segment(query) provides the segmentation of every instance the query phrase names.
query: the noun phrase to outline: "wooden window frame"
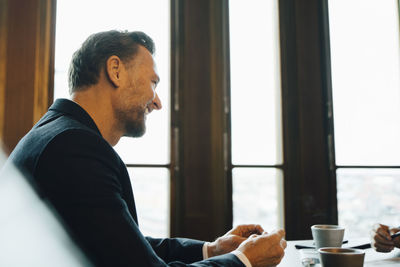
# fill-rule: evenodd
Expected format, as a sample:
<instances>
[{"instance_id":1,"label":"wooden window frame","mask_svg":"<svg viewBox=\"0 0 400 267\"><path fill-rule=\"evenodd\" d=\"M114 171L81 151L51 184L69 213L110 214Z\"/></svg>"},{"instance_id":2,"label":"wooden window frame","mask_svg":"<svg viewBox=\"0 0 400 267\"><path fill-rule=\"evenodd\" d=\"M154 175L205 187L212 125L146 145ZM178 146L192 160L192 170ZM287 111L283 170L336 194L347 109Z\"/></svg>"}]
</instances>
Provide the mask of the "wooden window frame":
<instances>
[{"instance_id":1,"label":"wooden window frame","mask_svg":"<svg viewBox=\"0 0 400 267\"><path fill-rule=\"evenodd\" d=\"M171 193L172 201L171 232L172 236L186 236L210 240L222 234L232 226L232 167L242 167L231 165L230 112L229 33L228 1L196 0L191 1L171 0L171 71L172 119L171 135L172 139L172 174ZM284 172L284 187L285 227L288 239L305 239L311 237L310 226L317 223L337 223L336 175L334 162L329 36L327 4L326 0L297 1L293 0L279 0L280 45L281 51L282 107L284 164L275 166L257 165L245 167L267 167L282 168Z\"/></svg>"}]
</instances>

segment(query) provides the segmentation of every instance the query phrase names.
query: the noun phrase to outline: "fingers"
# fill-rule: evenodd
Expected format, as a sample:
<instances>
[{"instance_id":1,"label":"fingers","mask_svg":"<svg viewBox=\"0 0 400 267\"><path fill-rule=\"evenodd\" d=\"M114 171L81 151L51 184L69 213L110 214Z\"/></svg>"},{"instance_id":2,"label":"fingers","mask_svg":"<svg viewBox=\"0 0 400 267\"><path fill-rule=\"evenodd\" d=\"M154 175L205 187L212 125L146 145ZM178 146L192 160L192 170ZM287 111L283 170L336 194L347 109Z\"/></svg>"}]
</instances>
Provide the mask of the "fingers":
<instances>
[{"instance_id":1,"label":"fingers","mask_svg":"<svg viewBox=\"0 0 400 267\"><path fill-rule=\"evenodd\" d=\"M386 253L392 251L394 248L394 246L383 245L378 243L373 243L371 244L374 249L378 252L382 252Z\"/></svg>"},{"instance_id":2,"label":"fingers","mask_svg":"<svg viewBox=\"0 0 400 267\"><path fill-rule=\"evenodd\" d=\"M278 241L284 238L285 236L285 231L282 229L278 229L280 230L276 230L272 231L269 235L275 240Z\"/></svg>"},{"instance_id":3,"label":"fingers","mask_svg":"<svg viewBox=\"0 0 400 267\"><path fill-rule=\"evenodd\" d=\"M385 236L389 238L390 238L390 233L389 226L381 224L375 224L373 227L373 232L377 233L383 236Z\"/></svg>"},{"instance_id":4,"label":"fingers","mask_svg":"<svg viewBox=\"0 0 400 267\"><path fill-rule=\"evenodd\" d=\"M259 224L249 224L245 225L241 225L237 226L227 233L231 234L240 235L238 236L246 237L246 238L253 234L261 234L265 231L264 230Z\"/></svg>"},{"instance_id":5,"label":"fingers","mask_svg":"<svg viewBox=\"0 0 400 267\"><path fill-rule=\"evenodd\" d=\"M251 234L238 248L238 250L242 251L246 256L254 267L261 266L274 266L278 265L284 256L284 251L287 246L286 240L284 240L285 232L284 230L276 230L269 233L264 232L261 234Z\"/></svg>"},{"instance_id":6,"label":"fingers","mask_svg":"<svg viewBox=\"0 0 400 267\"><path fill-rule=\"evenodd\" d=\"M287 246L287 243L285 239L284 240L285 235L285 231L282 229L279 230L275 230L273 231L269 234L265 232L260 236L261 235L256 235L255 237L263 238L267 238L268 239L270 243L280 245L278 246L284 250Z\"/></svg>"},{"instance_id":7,"label":"fingers","mask_svg":"<svg viewBox=\"0 0 400 267\"><path fill-rule=\"evenodd\" d=\"M373 233L376 234L372 237L371 244L371 245L376 251L381 252L390 252L394 247L393 241L387 240L386 237L383 237L377 233Z\"/></svg>"},{"instance_id":8,"label":"fingers","mask_svg":"<svg viewBox=\"0 0 400 267\"><path fill-rule=\"evenodd\" d=\"M246 225L243 230L243 234L248 236L252 234L261 234L265 231L264 230L261 226L262 225L256 224L249 224L251 225Z\"/></svg>"},{"instance_id":9,"label":"fingers","mask_svg":"<svg viewBox=\"0 0 400 267\"><path fill-rule=\"evenodd\" d=\"M400 236L399 236L397 237L396 237L392 239L394 243L395 247L400 248ZM396 233L400 232L400 228L392 228L391 231L393 234Z\"/></svg>"},{"instance_id":10,"label":"fingers","mask_svg":"<svg viewBox=\"0 0 400 267\"><path fill-rule=\"evenodd\" d=\"M374 237L374 241L381 244L387 245L391 245L393 244L393 240L392 242L390 235L389 236L383 235L379 233L376 233Z\"/></svg>"},{"instance_id":11,"label":"fingers","mask_svg":"<svg viewBox=\"0 0 400 267\"><path fill-rule=\"evenodd\" d=\"M383 239L387 240L391 240L390 232L388 227L381 227L377 229L376 232L380 238L381 237Z\"/></svg>"},{"instance_id":12,"label":"fingers","mask_svg":"<svg viewBox=\"0 0 400 267\"><path fill-rule=\"evenodd\" d=\"M371 231L371 245L376 251L381 252L389 252L393 250L395 245L390 235L390 231L388 226L380 224L375 224L373 227L373 231Z\"/></svg>"},{"instance_id":13,"label":"fingers","mask_svg":"<svg viewBox=\"0 0 400 267\"><path fill-rule=\"evenodd\" d=\"M264 232L264 230L261 225L257 224L253 226L255 227L254 228L256 232L254 233L260 234Z\"/></svg>"},{"instance_id":14,"label":"fingers","mask_svg":"<svg viewBox=\"0 0 400 267\"><path fill-rule=\"evenodd\" d=\"M390 235L396 234L396 233L400 231L400 228L393 227L395 228L390 228L389 231Z\"/></svg>"},{"instance_id":15,"label":"fingers","mask_svg":"<svg viewBox=\"0 0 400 267\"><path fill-rule=\"evenodd\" d=\"M375 226L374 229L371 234L374 241L382 244L391 245L393 244L392 239L390 235L389 227L385 225L377 225L379 226Z\"/></svg>"},{"instance_id":16,"label":"fingers","mask_svg":"<svg viewBox=\"0 0 400 267\"><path fill-rule=\"evenodd\" d=\"M387 253L391 252L394 248L393 246L389 247L385 247L387 246L383 247L374 247L377 252Z\"/></svg>"},{"instance_id":17,"label":"fingers","mask_svg":"<svg viewBox=\"0 0 400 267\"><path fill-rule=\"evenodd\" d=\"M373 230L376 231L381 228L384 229L389 230L389 226L382 224L376 223L378 224L374 224L373 226Z\"/></svg>"},{"instance_id":18,"label":"fingers","mask_svg":"<svg viewBox=\"0 0 400 267\"><path fill-rule=\"evenodd\" d=\"M283 249L286 249L287 245L287 243L285 239L281 239L280 244Z\"/></svg>"}]
</instances>

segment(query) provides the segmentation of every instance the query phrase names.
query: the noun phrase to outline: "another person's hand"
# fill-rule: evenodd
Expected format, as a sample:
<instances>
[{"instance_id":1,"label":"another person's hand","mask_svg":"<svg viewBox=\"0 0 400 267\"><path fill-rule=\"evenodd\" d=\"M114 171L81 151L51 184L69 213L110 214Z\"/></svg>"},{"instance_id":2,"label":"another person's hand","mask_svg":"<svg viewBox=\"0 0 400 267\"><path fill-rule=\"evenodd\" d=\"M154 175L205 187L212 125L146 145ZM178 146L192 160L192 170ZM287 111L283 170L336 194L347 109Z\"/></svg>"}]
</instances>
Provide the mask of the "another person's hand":
<instances>
[{"instance_id":1,"label":"another person's hand","mask_svg":"<svg viewBox=\"0 0 400 267\"><path fill-rule=\"evenodd\" d=\"M237 248L237 250L241 251L249 260L253 267L270 267L278 265L282 259L284 255L284 251L287 245L284 238L285 234L284 230L273 231L273 232L269 234L264 232L263 234L259 235L252 235Z\"/></svg>"},{"instance_id":2,"label":"another person's hand","mask_svg":"<svg viewBox=\"0 0 400 267\"><path fill-rule=\"evenodd\" d=\"M259 235L264 232L263 228L259 225L255 224L250 224L248 225L240 225L235 227L229 231L223 236L218 238L213 242L209 243L207 248L208 250L208 256L211 257L228 253L234 250L246 239L253 234Z\"/></svg>"},{"instance_id":3,"label":"another person's hand","mask_svg":"<svg viewBox=\"0 0 400 267\"><path fill-rule=\"evenodd\" d=\"M391 236L393 234L400 231L400 228L390 228L389 226L381 224L375 224L372 231L371 232L371 245L376 251L381 252L389 252L393 250L395 246L396 247L400 248L400 237L399 237L392 239Z\"/></svg>"}]
</instances>

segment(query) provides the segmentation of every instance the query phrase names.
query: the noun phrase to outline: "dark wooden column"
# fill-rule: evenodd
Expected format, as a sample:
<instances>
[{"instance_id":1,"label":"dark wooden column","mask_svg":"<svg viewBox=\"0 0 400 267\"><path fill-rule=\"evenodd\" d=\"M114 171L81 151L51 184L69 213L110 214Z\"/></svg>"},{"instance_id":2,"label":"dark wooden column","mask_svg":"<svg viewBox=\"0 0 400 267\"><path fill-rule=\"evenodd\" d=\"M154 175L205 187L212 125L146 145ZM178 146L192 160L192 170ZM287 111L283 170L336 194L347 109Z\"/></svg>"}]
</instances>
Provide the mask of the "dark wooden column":
<instances>
[{"instance_id":1,"label":"dark wooden column","mask_svg":"<svg viewBox=\"0 0 400 267\"><path fill-rule=\"evenodd\" d=\"M279 0L280 20L283 115L285 174L285 226L287 233L287 239L305 239L311 237L310 226L319 223L337 223L336 184L336 179L334 167L333 140L330 70L329 41L327 0Z\"/></svg>"},{"instance_id":2,"label":"dark wooden column","mask_svg":"<svg viewBox=\"0 0 400 267\"><path fill-rule=\"evenodd\" d=\"M0 135L7 151L11 151L20 139L44 113L52 101L53 82L55 19L55 0L1 0L0 32L1 36L0 47L0 68L2 72L0 79L0 91L2 98L0 105Z\"/></svg>"},{"instance_id":3,"label":"dark wooden column","mask_svg":"<svg viewBox=\"0 0 400 267\"><path fill-rule=\"evenodd\" d=\"M5 88L6 62L7 56L6 58L7 40L7 0L0 0L0 149L2 145L1 141L3 138L3 134L5 116L4 112L5 100Z\"/></svg>"},{"instance_id":4,"label":"dark wooden column","mask_svg":"<svg viewBox=\"0 0 400 267\"><path fill-rule=\"evenodd\" d=\"M228 114L226 107L227 98L229 60L228 55L229 38L227 24L227 1L199 0L173 0L171 5L172 27L172 127L173 140L172 147L172 220L171 235L189 237L210 240L224 233L231 225L231 205L230 180L227 174L227 138L226 130Z\"/></svg>"}]
</instances>

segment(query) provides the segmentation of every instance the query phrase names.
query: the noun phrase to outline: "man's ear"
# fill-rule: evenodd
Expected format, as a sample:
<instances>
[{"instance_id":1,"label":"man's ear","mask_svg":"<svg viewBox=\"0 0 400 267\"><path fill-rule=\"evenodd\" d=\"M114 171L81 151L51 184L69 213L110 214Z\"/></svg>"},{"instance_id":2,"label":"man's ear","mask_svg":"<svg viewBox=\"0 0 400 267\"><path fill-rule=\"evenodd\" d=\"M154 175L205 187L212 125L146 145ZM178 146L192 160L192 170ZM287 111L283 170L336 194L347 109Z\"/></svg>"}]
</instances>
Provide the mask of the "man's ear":
<instances>
[{"instance_id":1,"label":"man's ear","mask_svg":"<svg viewBox=\"0 0 400 267\"><path fill-rule=\"evenodd\" d=\"M120 80L121 74L121 73L123 70L123 64L121 60L118 56L113 55L107 59L106 66L106 75L111 83L117 88L120 87L121 83L121 78Z\"/></svg>"}]
</instances>

